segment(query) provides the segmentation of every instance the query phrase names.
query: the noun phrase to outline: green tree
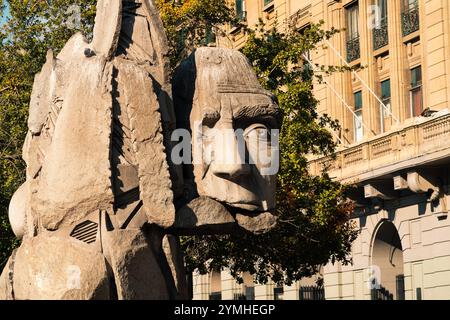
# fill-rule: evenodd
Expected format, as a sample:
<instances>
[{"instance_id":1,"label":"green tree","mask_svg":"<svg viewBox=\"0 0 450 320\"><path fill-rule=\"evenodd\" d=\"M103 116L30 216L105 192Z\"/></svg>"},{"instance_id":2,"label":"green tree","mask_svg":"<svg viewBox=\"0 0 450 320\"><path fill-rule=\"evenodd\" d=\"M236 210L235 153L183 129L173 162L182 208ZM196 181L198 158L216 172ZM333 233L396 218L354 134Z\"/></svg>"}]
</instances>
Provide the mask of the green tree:
<instances>
[{"instance_id":1,"label":"green tree","mask_svg":"<svg viewBox=\"0 0 450 320\"><path fill-rule=\"evenodd\" d=\"M322 29L323 23L311 25L306 31L289 30L283 34L275 28L266 31L264 24L259 25L255 31L248 30L248 39L242 51L250 60L263 86L275 93L284 116L280 137L280 171L278 175L277 208L279 223L272 231L262 235L245 234L222 236L201 236L185 238L183 242L189 267L204 273L225 266L229 268L233 276L240 281L242 272L251 272L259 283L265 283L270 279L279 284L285 283L289 284L304 277L313 275L319 271L320 266L330 261L338 261L344 264L350 263L351 244L356 237L356 232L349 218L354 206L344 198L345 186L331 179L325 172L319 176L309 175L307 155L333 155L336 145L329 130L338 129L339 124L325 114L321 115L317 112L318 101L313 94L313 83L322 81L324 75L347 70L347 68L317 65L311 66L304 57L306 53L317 49L322 41L330 38L340 30L333 29L327 32Z\"/></svg>"},{"instance_id":2,"label":"green tree","mask_svg":"<svg viewBox=\"0 0 450 320\"><path fill-rule=\"evenodd\" d=\"M170 51L170 56L172 67L176 67L180 61L188 56L194 48L214 42L216 35L222 34L220 27L225 23L238 23L234 11L230 9L225 0L186 0L182 1L166 0L157 0L157 4L160 10L160 14L165 28L169 43Z\"/></svg>"}]
</instances>

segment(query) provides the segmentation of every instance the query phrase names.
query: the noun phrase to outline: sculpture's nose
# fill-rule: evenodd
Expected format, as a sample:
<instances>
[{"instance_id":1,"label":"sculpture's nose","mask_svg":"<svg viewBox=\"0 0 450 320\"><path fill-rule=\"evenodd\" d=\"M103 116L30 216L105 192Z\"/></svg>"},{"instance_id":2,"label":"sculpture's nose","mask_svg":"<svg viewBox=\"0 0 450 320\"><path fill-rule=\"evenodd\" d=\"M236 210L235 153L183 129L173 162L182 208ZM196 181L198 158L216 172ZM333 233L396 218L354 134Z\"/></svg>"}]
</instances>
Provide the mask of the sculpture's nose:
<instances>
[{"instance_id":1,"label":"sculpture's nose","mask_svg":"<svg viewBox=\"0 0 450 320\"><path fill-rule=\"evenodd\" d=\"M216 138L214 148L214 153L213 160L210 167L214 175L224 178L234 178L249 174L251 169L249 165L245 161L245 143L242 138L238 136L233 129L225 128L225 126L220 129L220 133Z\"/></svg>"},{"instance_id":2,"label":"sculpture's nose","mask_svg":"<svg viewBox=\"0 0 450 320\"><path fill-rule=\"evenodd\" d=\"M236 178L242 176L248 175L250 172L250 168L248 164L228 164L214 163L214 161L211 165L211 169L214 175L215 175L222 178Z\"/></svg>"}]
</instances>

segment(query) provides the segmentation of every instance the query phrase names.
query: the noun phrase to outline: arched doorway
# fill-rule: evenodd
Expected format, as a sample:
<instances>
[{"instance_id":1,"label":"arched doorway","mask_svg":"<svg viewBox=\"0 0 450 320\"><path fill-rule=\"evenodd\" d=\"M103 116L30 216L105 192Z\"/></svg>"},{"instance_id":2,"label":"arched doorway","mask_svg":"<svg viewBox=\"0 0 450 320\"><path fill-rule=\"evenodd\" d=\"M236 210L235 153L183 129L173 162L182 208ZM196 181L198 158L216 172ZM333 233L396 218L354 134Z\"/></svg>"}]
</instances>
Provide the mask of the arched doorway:
<instances>
[{"instance_id":1,"label":"arched doorway","mask_svg":"<svg viewBox=\"0 0 450 320\"><path fill-rule=\"evenodd\" d=\"M403 260L403 254L401 242L398 232L394 224L389 221L382 221L376 231L373 242L372 249L372 264L374 272L378 278L378 286L372 289L372 300L390 300L394 299L399 300L404 300L404 283Z\"/></svg>"}]
</instances>

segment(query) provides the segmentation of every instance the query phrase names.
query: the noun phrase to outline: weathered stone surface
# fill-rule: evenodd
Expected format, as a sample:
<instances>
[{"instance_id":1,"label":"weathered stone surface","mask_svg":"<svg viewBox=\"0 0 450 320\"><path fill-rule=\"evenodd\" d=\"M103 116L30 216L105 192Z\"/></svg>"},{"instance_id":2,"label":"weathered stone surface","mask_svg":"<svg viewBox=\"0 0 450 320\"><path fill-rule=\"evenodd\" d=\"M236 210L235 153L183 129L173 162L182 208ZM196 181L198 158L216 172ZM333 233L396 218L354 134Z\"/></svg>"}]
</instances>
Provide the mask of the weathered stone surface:
<instances>
[{"instance_id":1,"label":"weathered stone surface","mask_svg":"<svg viewBox=\"0 0 450 320\"><path fill-rule=\"evenodd\" d=\"M130 299L147 300L155 300L168 299L169 295L166 280L158 260L160 259L151 248L143 232L139 230L115 230L110 232L106 236L106 241L105 245L111 258L111 265L115 278L117 290L118 298L126 300Z\"/></svg>"},{"instance_id":2,"label":"weathered stone surface","mask_svg":"<svg viewBox=\"0 0 450 320\"><path fill-rule=\"evenodd\" d=\"M177 113L177 122L180 127L192 131L192 154L194 161L193 166L185 166L185 177L193 177L191 185L185 189L197 191L200 196L210 198L226 205L233 211L250 212L248 217L240 217L237 222L250 232L263 232L273 225L274 219L269 219L268 213L262 213L260 218L252 212L265 212L275 208L276 175L278 168L278 134L272 134L272 129L278 129L280 116L278 106L272 94L262 88L247 58L238 51L222 48L199 48L176 70L173 83L174 101ZM237 130L243 131L240 137Z\"/></svg>"},{"instance_id":3,"label":"weathered stone surface","mask_svg":"<svg viewBox=\"0 0 450 320\"><path fill-rule=\"evenodd\" d=\"M69 225L83 218L88 214L99 209L109 209L113 201L110 178L109 146L110 142L112 97L110 93L112 66L107 64L103 59L95 58L81 60L77 72L73 72L55 128L51 144L48 149L40 175L36 194L32 197L31 206L35 215L40 217L42 224L46 229L55 230L60 226Z\"/></svg>"},{"instance_id":4,"label":"weathered stone surface","mask_svg":"<svg viewBox=\"0 0 450 320\"><path fill-rule=\"evenodd\" d=\"M11 256L8 260L3 270L0 275L0 300L14 300L14 294L12 284L12 272L14 265L15 253L17 252L13 251L13 253Z\"/></svg>"},{"instance_id":5,"label":"weathered stone surface","mask_svg":"<svg viewBox=\"0 0 450 320\"><path fill-rule=\"evenodd\" d=\"M26 232L26 213L29 207L29 183L25 181L14 194L10 202L9 207L9 220L12 229L14 233L18 239L22 239Z\"/></svg>"},{"instance_id":6,"label":"weathered stone surface","mask_svg":"<svg viewBox=\"0 0 450 320\"><path fill-rule=\"evenodd\" d=\"M34 134L39 134L43 126L49 112L52 96L52 90L54 87L55 78L54 71L56 62L53 55L53 53L50 49L47 54L47 60L42 69L35 77L30 104L28 123L29 130Z\"/></svg>"},{"instance_id":7,"label":"weathered stone surface","mask_svg":"<svg viewBox=\"0 0 450 320\"><path fill-rule=\"evenodd\" d=\"M173 200L172 184L163 140L161 116L158 101L153 89L153 81L147 72L131 61L116 59L114 63L117 85L117 102L128 115L128 126L136 163L138 170L140 194L149 222L157 224L163 227L169 227L173 224L175 217L175 211Z\"/></svg>"},{"instance_id":8,"label":"weathered stone surface","mask_svg":"<svg viewBox=\"0 0 450 320\"><path fill-rule=\"evenodd\" d=\"M187 300L189 297L189 290L187 286L186 279L186 273L184 267L183 254L178 238L172 235L165 235L163 239L162 246L167 262L173 277L176 290L173 298L179 300Z\"/></svg>"},{"instance_id":9,"label":"weathered stone surface","mask_svg":"<svg viewBox=\"0 0 450 320\"><path fill-rule=\"evenodd\" d=\"M255 215L243 214L236 214L236 219L239 225L246 230L253 233L257 234L261 234L269 231L275 226L277 222L277 218L271 212L265 212L260 214Z\"/></svg>"},{"instance_id":10,"label":"weathered stone surface","mask_svg":"<svg viewBox=\"0 0 450 320\"><path fill-rule=\"evenodd\" d=\"M173 226L173 232L181 234L213 234L218 233L222 234L231 232L236 226L236 221L228 210L220 203L208 197L198 197L177 211L175 222Z\"/></svg>"},{"instance_id":11,"label":"weathered stone surface","mask_svg":"<svg viewBox=\"0 0 450 320\"><path fill-rule=\"evenodd\" d=\"M104 257L85 243L69 238L62 239L45 233L36 237L24 240L15 256L13 284L15 299L49 300L70 298L81 299L109 299L110 290L108 273Z\"/></svg>"},{"instance_id":12,"label":"weathered stone surface","mask_svg":"<svg viewBox=\"0 0 450 320\"><path fill-rule=\"evenodd\" d=\"M115 54L121 29L122 11L122 1L114 0L98 0L96 8L97 10L93 34L93 40L91 47L95 54L103 56L105 59L110 60Z\"/></svg>"}]
</instances>

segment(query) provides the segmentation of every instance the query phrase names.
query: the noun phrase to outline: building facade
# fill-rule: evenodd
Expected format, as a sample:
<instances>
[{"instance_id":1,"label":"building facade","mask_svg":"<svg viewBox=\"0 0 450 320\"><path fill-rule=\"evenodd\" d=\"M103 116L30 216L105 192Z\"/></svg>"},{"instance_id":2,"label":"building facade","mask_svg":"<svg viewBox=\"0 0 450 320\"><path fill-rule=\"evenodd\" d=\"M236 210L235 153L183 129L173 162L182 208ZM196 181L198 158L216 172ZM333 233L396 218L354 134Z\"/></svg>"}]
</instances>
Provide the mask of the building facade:
<instances>
[{"instance_id":1,"label":"building facade","mask_svg":"<svg viewBox=\"0 0 450 320\"><path fill-rule=\"evenodd\" d=\"M450 23L450 2L445 0L234 0L229 3L234 6L244 22L251 28L261 19L269 26L276 24L282 29L289 25L301 29L323 20L325 29L346 29L332 38L322 49L311 53L311 60L318 64L358 66L365 67L356 72L336 73L326 79L325 83L315 85L315 94L320 102L318 111L339 120L343 129L334 133L339 145L336 160L325 158L310 159L310 171L316 173L326 169L333 178L354 186L347 195L357 203L353 218L360 233L352 248L353 265L347 266L329 264L322 268L323 288L318 288L313 279L306 279L292 286L280 288L273 285L255 286L247 275L243 285L237 285L226 270L203 276L194 276L194 299L222 298L227 299L318 299L450 299L450 221L448 214L450 207L449 183L450 177ZM217 39L217 46L239 48L245 43L246 35L242 28L228 26L224 37Z\"/></svg>"}]
</instances>

